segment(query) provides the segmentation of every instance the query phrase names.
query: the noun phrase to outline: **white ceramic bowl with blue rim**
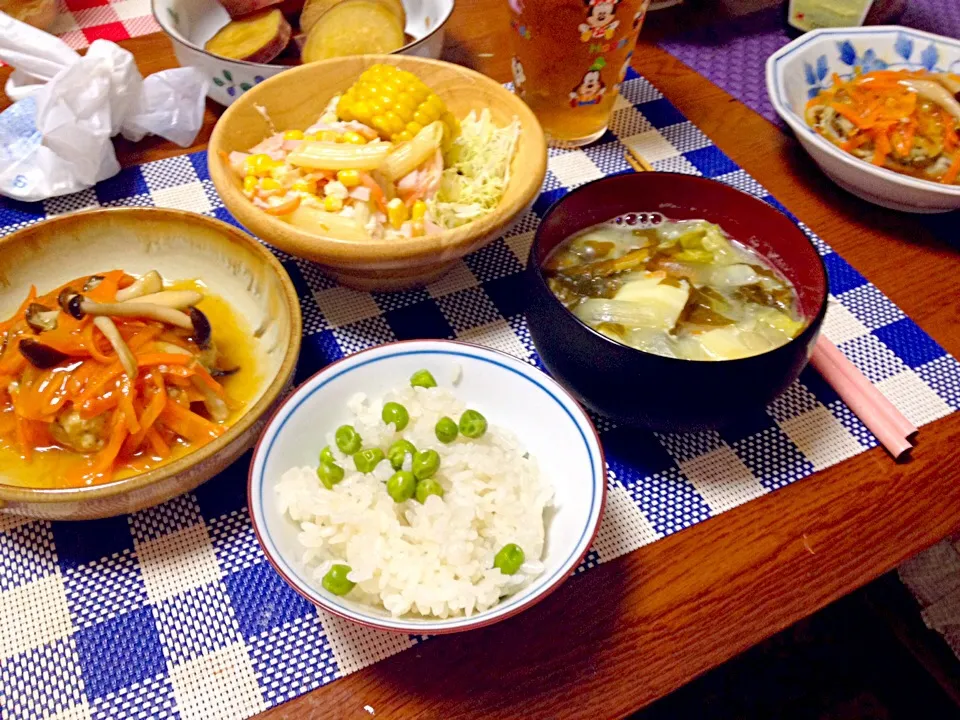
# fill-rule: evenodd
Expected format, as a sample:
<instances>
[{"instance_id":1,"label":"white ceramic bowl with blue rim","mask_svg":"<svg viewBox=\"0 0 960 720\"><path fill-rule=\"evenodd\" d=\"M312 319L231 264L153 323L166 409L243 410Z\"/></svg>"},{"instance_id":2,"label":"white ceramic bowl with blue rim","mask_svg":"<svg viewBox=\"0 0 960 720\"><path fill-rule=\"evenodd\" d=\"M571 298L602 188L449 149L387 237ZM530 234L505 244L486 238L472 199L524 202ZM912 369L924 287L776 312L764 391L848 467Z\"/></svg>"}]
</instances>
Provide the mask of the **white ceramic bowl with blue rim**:
<instances>
[{"instance_id":1,"label":"white ceramic bowl with blue rim","mask_svg":"<svg viewBox=\"0 0 960 720\"><path fill-rule=\"evenodd\" d=\"M394 342L355 354L326 367L299 387L279 408L262 434L251 464L248 490L252 523L266 555L277 571L296 591L324 610L360 624L384 630L422 634L452 633L489 625L513 615L535 604L564 582L577 567L595 537L602 515L606 492L605 462L596 432L586 413L563 388L536 367L495 350L452 341ZM346 400L359 391L375 398L404 383L416 371L426 367L442 386L451 383L458 366L462 376L453 392L494 424L513 431L522 445L536 458L543 476L555 490L554 507L545 514L547 525L543 573L529 586L490 609L470 616L444 619L393 618L388 612L333 595L311 580L301 561L303 550L297 543L298 525L278 510L274 487L284 472L296 466L316 466L324 435L347 420Z\"/></svg>"},{"instance_id":2,"label":"white ceramic bowl with blue rim","mask_svg":"<svg viewBox=\"0 0 960 720\"><path fill-rule=\"evenodd\" d=\"M893 209L917 213L937 213L960 209L960 186L946 185L914 178L871 164L843 151L813 131L804 120L804 108L809 99L831 84L834 72L842 78L850 78L858 66L865 72L886 68L960 73L960 40L953 39L898 26L867 27L815 30L798 38L770 56L766 65L766 82L771 101L778 114L793 130L805 149L827 175L844 189L870 202Z\"/></svg>"},{"instance_id":3,"label":"white ceramic bowl with blue rim","mask_svg":"<svg viewBox=\"0 0 960 720\"><path fill-rule=\"evenodd\" d=\"M208 96L221 105L228 106L244 92L260 82L285 70L288 66L243 61L224 58L210 53L203 49L207 41L231 19L218 0L151 0L153 15L163 31L169 36L176 57L181 66L198 68L209 80ZM455 0L403 0L406 17L405 31L413 40L394 53L438 59L443 49L445 26L454 8Z\"/></svg>"}]
</instances>

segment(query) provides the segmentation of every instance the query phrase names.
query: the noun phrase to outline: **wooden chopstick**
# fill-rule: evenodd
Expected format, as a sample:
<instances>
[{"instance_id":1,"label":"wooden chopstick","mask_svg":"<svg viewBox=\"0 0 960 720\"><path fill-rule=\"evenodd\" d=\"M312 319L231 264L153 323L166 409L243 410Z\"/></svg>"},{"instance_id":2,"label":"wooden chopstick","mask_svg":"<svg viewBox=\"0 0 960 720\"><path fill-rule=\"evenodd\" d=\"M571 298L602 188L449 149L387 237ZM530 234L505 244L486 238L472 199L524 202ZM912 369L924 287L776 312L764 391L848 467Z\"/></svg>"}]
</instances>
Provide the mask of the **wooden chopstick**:
<instances>
[{"instance_id":1,"label":"wooden chopstick","mask_svg":"<svg viewBox=\"0 0 960 720\"><path fill-rule=\"evenodd\" d=\"M629 148L625 148L625 158L629 165L637 172L655 172L655 169L638 153Z\"/></svg>"}]
</instances>

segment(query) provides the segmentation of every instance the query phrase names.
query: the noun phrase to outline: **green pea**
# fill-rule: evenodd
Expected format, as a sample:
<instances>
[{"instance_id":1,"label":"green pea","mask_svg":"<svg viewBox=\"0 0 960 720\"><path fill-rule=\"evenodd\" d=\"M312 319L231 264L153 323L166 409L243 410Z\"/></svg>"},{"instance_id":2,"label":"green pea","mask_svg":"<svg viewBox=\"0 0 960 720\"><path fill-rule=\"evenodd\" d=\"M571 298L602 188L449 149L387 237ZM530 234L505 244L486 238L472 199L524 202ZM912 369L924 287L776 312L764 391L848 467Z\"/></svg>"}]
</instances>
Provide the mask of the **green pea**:
<instances>
[{"instance_id":1,"label":"green pea","mask_svg":"<svg viewBox=\"0 0 960 720\"><path fill-rule=\"evenodd\" d=\"M323 485L328 489L332 489L334 485L340 482L344 476L344 469L340 466L333 462L322 461L317 469L317 475Z\"/></svg>"},{"instance_id":2,"label":"green pea","mask_svg":"<svg viewBox=\"0 0 960 720\"><path fill-rule=\"evenodd\" d=\"M409 423L409 415L407 409L401 404L394 402L388 402L383 407L381 415L383 422L388 424L393 423L398 432L403 430Z\"/></svg>"},{"instance_id":3,"label":"green pea","mask_svg":"<svg viewBox=\"0 0 960 720\"><path fill-rule=\"evenodd\" d=\"M438 440L446 444L453 442L456 438L458 433L458 428L456 423L450 417L442 417L437 423L435 429L435 433Z\"/></svg>"},{"instance_id":4,"label":"green pea","mask_svg":"<svg viewBox=\"0 0 960 720\"><path fill-rule=\"evenodd\" d=\"M442 498L444 494L442 486L436 481L432 479L425 479L417 481L415 495L417 501L423 504L430 495L435 495Z\"/></svg>"},{"instance_id":5,"label":"green pea","mask_svg":"<svg viewBox=\"0 0 960 720\"><path fill-rule=\"evenodd\" d=\"M412 464L412 472L419 481L430 477L436 473L440 465L440 459L439 455L435 450L429 449L429 450L415 453Z\"/></svg>"},{"instance_id":6,"label":"green pea","mask_svg":"<svg viewBox=\"0 0 960 720\"><path fill-rule=\"evenodd\" d=\"M477 411L468 409L462 415L459 422L459 431L466 437L475 439L480 437L487 431L487 422L484 416Z\"/></svg>"},{"instance_id":7,"label":"green pea","mask_svg":"<svg viewBox=\"0 0 960 720\"><path fill-rule=\"evenodd\" d=\"M387 481L387 491L390 496L395 502L400 503L410 499L414 494L417 483L413 473L406 471L398 471Z\"/></svg>"},{"instance_id":8,"label":"green pea","mask_svg":"<svg viewBox=\"0 0 960 720\"><path fill-rule=\"evenodd\" d=\"M387 457L394 470L401 470L405 459L408 454L413 458L417 451L414 445L405 439L399 439L390 445L387 452Z\"/></svg>"},{"instance_id":9,"label":"green pea","mask_svg":"<svg viewBox=\"0 0 960 720\"><path fill-rule=\"evenodd\" d=\"M336 596L343 596L349 593L356 584L349 580L347 576L351 570L350 566L342 564L336 564L322 577L322 587Z\"/></svg>"},{"instance_id":10,"label":"green pea","mask_svg":"<svg viewBox=\"0 0 960 720\"><path fill-rule=\"evenodd\" d=\"M412 387L420 387L429 388L436 387L437 385L436 381L431 373L428 370L422 369L413 374L410 379L410 383Z\"/></svg>"},{"instance_id":11,"label":"green pea","mask_svg":"<svg viewBox=\"0 0 960 720\"><path fill-rule=\"evenodd\" d=\"M510 543L501 548L496 554L494 560L494 567L499 569L503 574L512 575L516 573L525 561L525 554L521 547L513 543Z\"/></svg>"},{"instance_id":12,"label":"green pea","mask_svg":"<svg viewBox=\"0 0 960 720\"><path fill-rule=\"evenodd\" d=\"M332 451L329 445L326 445L320 453L319 459L321 463L327 462L331 463L335 463L336 461L332 453Z\"/></svg>"},{"instance_id":13,"label":"green pea","mask_svg":"<svg viewBox=\"0 0 960 720\"><path fill-rule=\"evenodd\" d=\"M338 428L335 433L335 441L337 446L343 454L351 455L360 450L362 446L362 438L351 425L343 425Z\"/></svg>"},{"instance_id":14,"label":"green pea","mask_svg":"<svg viewBox=\"0 0 960 720\"><path fill-rule=\"evenodd\" d=\"M372 472L378 463L384 459L384 454L382 450L378 448L369 448L359 451L353 454L353 460L357 471L364 473L368 473Z\"/></svg>"}]
</instances>

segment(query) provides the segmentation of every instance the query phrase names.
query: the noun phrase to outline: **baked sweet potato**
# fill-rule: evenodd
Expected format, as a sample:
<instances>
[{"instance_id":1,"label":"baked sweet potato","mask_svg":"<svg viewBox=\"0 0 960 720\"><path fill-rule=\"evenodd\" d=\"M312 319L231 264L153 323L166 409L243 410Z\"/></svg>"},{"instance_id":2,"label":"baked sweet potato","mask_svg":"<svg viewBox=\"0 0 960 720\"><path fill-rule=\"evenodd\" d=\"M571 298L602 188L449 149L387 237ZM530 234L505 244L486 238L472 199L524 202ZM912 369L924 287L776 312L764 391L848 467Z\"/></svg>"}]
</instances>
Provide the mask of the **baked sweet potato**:
<instances>
[{"instance_id":1,"label":"baked sweet potato","mask_svg":"<svg viewBox=\"0 0 960 720\"><path fill-rule=\"evenodd\" d=\"M209 52L222 57L261 63L268 63L280 54L288 44L291 36L292 28L278 8L264 10L230 22L213 36L205 45L205 49Z\"/></svg>"},{"instance_id":2,"label":"baked sweet potato","mask_svg":"<svg viewBox=\"0 0 960 720\"><path fill-rule=\"evenodd\" d=\"M300 17L300 29L302 33L308 34L320 17L344 0L307 0L303 3L303 7ZM406 26L406 17L404 7L401 0L378 0L396 16L402 29Z\"/></svg>"},{"instance_id":3,"label":"baked sweet potato","mask_svg":"<svg viewBox=\"0 0 960 720\"><path fill-rule=\"evenodd\" d=\"M221 4L231 17L233 19L237 19L281 4L285 0L220 0Z\"/></svg>"},{"instance_id":4,"label":"baked sweet potato","mask_svg":"<svg viewBox=\"0 0 960 720\"><path fill-rule=\"evenodd\" d=\"M403 46L405 39L403 29L395 15L379 0L343 0L325 13L317 20L309 32L301 53L302 61L308 63L334 57L370 53L388 53Z\"/></svg>"}]
</instances>

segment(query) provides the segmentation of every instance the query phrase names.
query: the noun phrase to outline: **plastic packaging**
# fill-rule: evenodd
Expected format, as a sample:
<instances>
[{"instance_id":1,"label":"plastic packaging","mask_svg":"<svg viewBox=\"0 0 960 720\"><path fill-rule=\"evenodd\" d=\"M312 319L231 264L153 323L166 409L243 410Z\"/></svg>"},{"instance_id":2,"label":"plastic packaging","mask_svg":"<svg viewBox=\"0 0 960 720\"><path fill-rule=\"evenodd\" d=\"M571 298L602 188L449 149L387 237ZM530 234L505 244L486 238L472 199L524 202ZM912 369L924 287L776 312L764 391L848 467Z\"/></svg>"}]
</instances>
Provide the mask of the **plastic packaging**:
<instances>
[{"instance_id":1,"label":"plastic packaging","mask_svg":"<svg viewBox=\"0 0 960 720\"><path fill-rule=\"evenodd\" d=\"M59 39L0 12L0 60L15 68L4 89L15 104L0 114L0 194L20 200L35 201L80 191L120 172L111 138L118 133L132 141L139 141L147 134L156 134L183 147L190 145L202 125L208 81L195 68L178 68L159 72L143 79L131 53L108 41L96 40L82 57Z\"/></svg>"}]
</instances>

